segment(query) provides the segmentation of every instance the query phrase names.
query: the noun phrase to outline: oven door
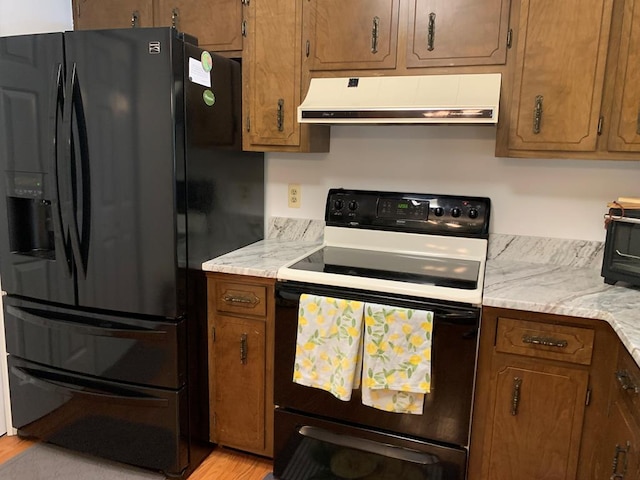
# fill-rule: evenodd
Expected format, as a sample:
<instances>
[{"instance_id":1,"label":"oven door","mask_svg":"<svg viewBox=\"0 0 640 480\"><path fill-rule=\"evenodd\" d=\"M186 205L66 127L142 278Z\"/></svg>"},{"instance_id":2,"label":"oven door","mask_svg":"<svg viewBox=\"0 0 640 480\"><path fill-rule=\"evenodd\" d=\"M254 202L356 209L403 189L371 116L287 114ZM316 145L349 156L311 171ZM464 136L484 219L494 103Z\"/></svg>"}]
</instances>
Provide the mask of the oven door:
<instances>
[{"instance_id":1,"label":"oven door","mask_svg":"<svg viewBox=\"0 0 640 480\"><path fill-rule=\"evenodd\" d=\"M277 436L275 445L274 476L280 480L338 480L352 478L367 480L465 480L467 453L465 449L432 444L418 439L409 439L396 435L308 416L276 408L274 421L282 431L290 432L288 436Z\"/></svg>"},{"instance_id":2,"label":"oven door","mask_svg":"<svg viewBox=\"0 0 640 480\"><path fill-rule=\"evenodd\" d=\"M276 286L275 359L274 401L279 408L348 423L363 427L464 447L469 445L471 409L475 375L480 308L440 303L428 300L376 293L289 282L278 282ZM378 410L362 404L360 390L355 390L349 402L341 401L328 392L296 384L292 381L294 365L299 298L302 293L336 297L408 308L434 311L432 354L432 389L425 397L423 415L400 414ZM279 428L276 424L276 436Z\"/></svg>"}]
</instances>

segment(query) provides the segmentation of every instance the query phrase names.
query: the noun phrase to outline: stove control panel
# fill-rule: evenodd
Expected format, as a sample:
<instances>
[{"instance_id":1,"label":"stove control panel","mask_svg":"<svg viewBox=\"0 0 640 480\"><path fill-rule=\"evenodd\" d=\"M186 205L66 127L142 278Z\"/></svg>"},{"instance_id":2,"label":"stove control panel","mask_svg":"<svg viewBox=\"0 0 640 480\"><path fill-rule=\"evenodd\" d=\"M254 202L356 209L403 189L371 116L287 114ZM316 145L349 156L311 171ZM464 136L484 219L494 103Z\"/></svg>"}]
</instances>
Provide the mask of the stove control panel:
<instances>
[{"instance_id":1,"label":"stove control panel","mask_svg":"<svg viewBox=\"0 0 640 480\"><path fill-rule=\"evenodd\" d=\"M448 235L487 238L490 214L490 199L485 197L476 197L358 190L332 189L328 192L325 219L328 226L377 229L440 235Z\"/></svg>"}]
</instances>

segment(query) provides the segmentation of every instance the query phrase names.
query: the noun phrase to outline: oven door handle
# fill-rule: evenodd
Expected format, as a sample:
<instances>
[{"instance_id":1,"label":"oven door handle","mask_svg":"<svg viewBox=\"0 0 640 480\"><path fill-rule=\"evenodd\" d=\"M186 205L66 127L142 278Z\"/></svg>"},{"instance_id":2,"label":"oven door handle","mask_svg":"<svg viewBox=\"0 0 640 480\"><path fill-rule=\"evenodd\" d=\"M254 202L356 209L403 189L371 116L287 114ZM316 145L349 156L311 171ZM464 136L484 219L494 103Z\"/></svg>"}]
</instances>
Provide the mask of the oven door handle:
<instances>
[{"instance_id":1,"label":"oven door handle","mask_svg":"<svg viewBox=\"0 0 640 480\"><path fill-rule=\"evenodd\" d=\"M393 446L347 435L338 435L320 428L311 426L301 426L298 431L302 436L314 439L323 442L344 447L351 448L406 462L423 465L430 465L439 463L439 459L434 455Z\"/></svg>"},{"instance_id":2,"label":"oven door handle","mask_svg":"<svg viewBox=\"0 0 640 480\"><path fill-rule=\"evenodd\" d=\"M467 322L471 321L475 322L479 315L479 309L450 309L443 305L435 305L426 303L417 307L415 301L411 301L412 305L405 308L409 308L432 311L439 321L450 321L456 323L462 321ZM297 307L302 291L288 291L280 288L277 293L277 301L283 306L292 306ZM373 299L373 303L385 303L383 298L378 300ZM368 301L365 294L362 301Z\"/></svg>"}]
</instances>

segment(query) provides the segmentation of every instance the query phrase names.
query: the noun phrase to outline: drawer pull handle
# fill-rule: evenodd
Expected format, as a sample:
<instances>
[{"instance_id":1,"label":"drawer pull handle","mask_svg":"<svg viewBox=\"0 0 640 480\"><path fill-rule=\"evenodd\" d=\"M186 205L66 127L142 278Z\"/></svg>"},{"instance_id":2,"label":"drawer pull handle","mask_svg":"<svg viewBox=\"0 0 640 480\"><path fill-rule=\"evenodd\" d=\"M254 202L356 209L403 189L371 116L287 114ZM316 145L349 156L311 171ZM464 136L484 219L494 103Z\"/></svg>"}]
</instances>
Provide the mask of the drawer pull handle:
<instances>
[{"instance_id":1,"label":"drawer pull handle","mask_svg":"<svg viewBox=\"0 0 640 480\"><path fill-rule=\"evenodd\" d=\"M260 301L258 297L254 295L250 296L240 296L229 294L224 294L222 297L225 303L236 306L240 306L244 307L251 308L255 307Z\"/></svg>"},{"instance_id":2,"label":"drawer pull handle","mask_svg":"<svg viewBox=\"0 0 640 480\"><path fill-rule=\"evenodd\" d=\"M614 458L612 464L612 474L609 480L621 480L625 477L627 470L628 463L627 458L630 447L631 446L629 441L626 442L626 448L622 448L619 444L616 445L615 450ZM622 452L624 455L624 459L622 465L622 472L618 473L619 457Z\"/></svg>"},{"instance_id":3,"label":"drawer pull handle","mask_svg":"<svg viewBox=\"0 0 640 480\"><path fill-rule=\"evenodd\" d=\"M240 358L241 364L245 365L247 362L247 353L248 349L247 342L247 334L243 333L240 338Z\"/></svg>"},{"instance_id":4,"label":"drawer pull handle","mask_svg":"<svg viewBox=\"0 0 640 480\"><path fill-rule=\"evenodd\" d=\"M616 372L616 376L620 384L622 389L626 391L631 391L636 394L640 393L640 387L634 384L629 374L626 370L621 370Z\"/></svg>"},{"instance_id":5,"label":"drawer pull handle","mask_svg":"<svg viewBox=\"0 0 640 480\"><path fill-rule=\"evenodd\" d=\"M565 348L568 346L568 342L565 340L559 340L549 337L534 336L525 334L522 338L522 343L528 344L548 346L560 348Z\"/></svg>"},{"instance_id":6,"label":"drawer pull handle","mask_svg":"<svg viewBox=\"0 0 640 480\"><path fill-rule=\"evenodd\" d=\"M514 377L513 390L511 406L511 415L515 417L518 413L519 404L520 400L520 393L521 389L522 379L518 377Z\"/></svg>"}]
</instances>

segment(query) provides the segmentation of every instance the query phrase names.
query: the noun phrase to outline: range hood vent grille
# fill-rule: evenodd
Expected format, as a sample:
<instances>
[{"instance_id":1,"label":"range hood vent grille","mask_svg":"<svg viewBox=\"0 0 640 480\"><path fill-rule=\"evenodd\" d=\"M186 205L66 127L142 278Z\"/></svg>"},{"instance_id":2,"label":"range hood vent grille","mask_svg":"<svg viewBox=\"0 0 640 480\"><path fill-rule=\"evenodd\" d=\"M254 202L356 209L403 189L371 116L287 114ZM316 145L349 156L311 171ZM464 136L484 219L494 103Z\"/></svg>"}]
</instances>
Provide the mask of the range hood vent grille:
<instances>
[{"instance_id":1,"label":"range hood vent grille","mask_svg":"<svg viewBox=\"0 0 640 480\"><path fill-rule=\"evenodd\" d=\"M298 107L298 121L302 123L339 124L497 124L501 81L501 74L464 74L458 75L396 76L333 78L312 78L305 101Z\"/></svg>"}]
</instances>

